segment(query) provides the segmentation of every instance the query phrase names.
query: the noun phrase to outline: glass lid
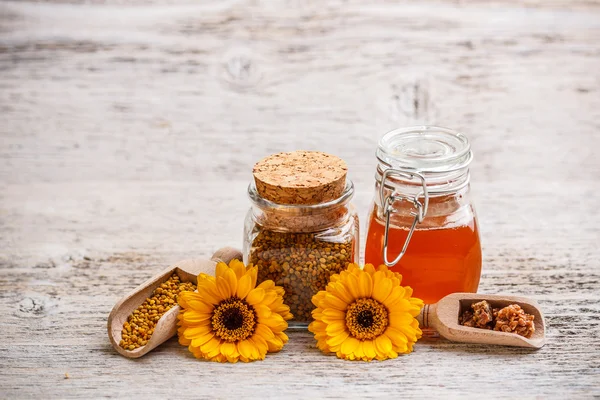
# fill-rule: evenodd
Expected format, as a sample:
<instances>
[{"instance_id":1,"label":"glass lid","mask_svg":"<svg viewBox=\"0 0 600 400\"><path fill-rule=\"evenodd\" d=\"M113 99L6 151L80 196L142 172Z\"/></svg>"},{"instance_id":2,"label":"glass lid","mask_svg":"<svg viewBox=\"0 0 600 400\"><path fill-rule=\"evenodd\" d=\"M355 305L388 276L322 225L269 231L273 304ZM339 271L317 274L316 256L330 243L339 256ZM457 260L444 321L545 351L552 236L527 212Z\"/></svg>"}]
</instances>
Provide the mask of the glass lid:
<instances>
[{"instance_id":1,"label":"glass lid","mask_svg":"<svg viewBox=\"0 0 600 400\"><path fill-rule=\"evenodd\" d=\"M471 161L473 156L470 148L470 144L466 136L450 129L433 126L416 126L393 130L385 134L380 140L376 154L379 161L391 168L402 169L428 173L456 171L467 167Z\"/></svg>"}]
</instances>

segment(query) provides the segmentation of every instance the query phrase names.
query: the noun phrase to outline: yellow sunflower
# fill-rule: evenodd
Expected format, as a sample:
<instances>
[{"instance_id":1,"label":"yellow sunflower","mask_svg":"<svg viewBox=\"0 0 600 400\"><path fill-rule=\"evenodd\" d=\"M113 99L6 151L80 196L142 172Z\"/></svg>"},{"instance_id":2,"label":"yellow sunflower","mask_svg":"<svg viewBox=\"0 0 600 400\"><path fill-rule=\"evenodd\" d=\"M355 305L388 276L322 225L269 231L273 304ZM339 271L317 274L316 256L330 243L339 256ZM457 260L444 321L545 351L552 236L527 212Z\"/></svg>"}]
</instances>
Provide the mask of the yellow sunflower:
<instances>
[{"instance_id":1,"label":"yellow sunflower","mask_svg":"<svg viewBox=\"0 0 600 400\"><path fill-rule=\"evenodd\" d=\"M189 350L198 358L221 362L236 362L240 360L244 362L264 359L266 352L278 352L289 339L283 331L288 327L287 320L293 318L289 307L283 303L284 288L275 285L271 280L264 281L256 287L257 275L257 267L245 267L241 261L234 260L228 265L221 262L217 264L215 277L204 274L198 276L197 292L183 292L179 294L178 302L182 309L179 315L179 327L178 332L180 344L188 346Z\"/></svg>"},{"instance_id":2,"label":"yellow sunflower","mask_svg":"<svg viewBox=\"0 0 600 400\"><path fill-rule=\"evenodd\" d=\"M314 335L319 349L325 353L334 353L341 359L370 361L374 359L381 360L397 357L399 353L408 353L412 351L413 345L422 335L416 318L424 304L421 299L411 297L413 289L401 286L402 276L389 270L386 266L382 265L376 269L369 263L361 270L357 264L349 264L348 268L339 274L332 275L326 289L315 294L311 300L316 307L312 313L314 320L308 328Z\"/></svg>"}]
</instances>

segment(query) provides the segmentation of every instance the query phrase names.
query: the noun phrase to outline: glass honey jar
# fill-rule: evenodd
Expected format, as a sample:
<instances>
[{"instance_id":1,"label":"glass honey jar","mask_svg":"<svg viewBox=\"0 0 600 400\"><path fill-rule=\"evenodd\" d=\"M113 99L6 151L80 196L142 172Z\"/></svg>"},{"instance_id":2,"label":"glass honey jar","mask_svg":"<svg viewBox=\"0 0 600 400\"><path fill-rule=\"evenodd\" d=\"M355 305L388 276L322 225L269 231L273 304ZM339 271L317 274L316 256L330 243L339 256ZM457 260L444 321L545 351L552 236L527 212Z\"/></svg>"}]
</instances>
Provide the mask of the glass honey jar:
<instances>
[{"instance_id":1,"label":"glass honey jar","mask_svg":"<svg viewBox=\"0 0 600 400\"><path fill-rule=\"evenodd\" d=\"M447 294L458 292L476 292L480 279L482 258L477 219L474 206L470 198L470 181L469 166L473 156L467 136L449 129L432 126L419 126L393 130L381 137L376 154L378 161L376 173L375 196L369 218L365 252L365 262L377 265L384 264L403 275L403 284L413 287L414 295L428 304L435 303Z\"/></svg>"}]
</instances>

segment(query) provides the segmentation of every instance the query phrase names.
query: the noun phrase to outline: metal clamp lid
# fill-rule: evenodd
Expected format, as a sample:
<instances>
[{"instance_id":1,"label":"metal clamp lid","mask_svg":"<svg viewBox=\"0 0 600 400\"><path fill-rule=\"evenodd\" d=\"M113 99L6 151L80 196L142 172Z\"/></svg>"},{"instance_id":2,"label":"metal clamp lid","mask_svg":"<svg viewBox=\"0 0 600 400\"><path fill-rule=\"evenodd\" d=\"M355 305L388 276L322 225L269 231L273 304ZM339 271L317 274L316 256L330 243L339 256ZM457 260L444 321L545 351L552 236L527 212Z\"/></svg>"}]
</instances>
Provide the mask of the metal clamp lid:
<instances>
[{"instance_id":1,"label":"metal clamp lid","mask_svg":"<svg viewBox=\"0 0 600 400\"><path fill-rule=\"evenodd\" d=\"M417 224L422 222L427 213L429 201L429 196L425 178L421 173L398 169L389 168L384 171L382 175L380 187L380 199L382 199L383 210L385 217L385 225L383 249L383 259L386 266L391 267L397 264L406 252L408 246ZM415 217L412 224L400 253L393 261L389 261L388 254L388 248L390 217L391 212L398 211L392 207L394 202L404 200L411 201L417 211L411 211L411 215ZM392 188L392 193L388 196L384 196L386 179L391 175L395 175L405 179L411 180L416 178L420 180L422 188L416 195L411 198L399 195ZM423 203L418 200L422 195Z\"/></svg>"}]
</instances>

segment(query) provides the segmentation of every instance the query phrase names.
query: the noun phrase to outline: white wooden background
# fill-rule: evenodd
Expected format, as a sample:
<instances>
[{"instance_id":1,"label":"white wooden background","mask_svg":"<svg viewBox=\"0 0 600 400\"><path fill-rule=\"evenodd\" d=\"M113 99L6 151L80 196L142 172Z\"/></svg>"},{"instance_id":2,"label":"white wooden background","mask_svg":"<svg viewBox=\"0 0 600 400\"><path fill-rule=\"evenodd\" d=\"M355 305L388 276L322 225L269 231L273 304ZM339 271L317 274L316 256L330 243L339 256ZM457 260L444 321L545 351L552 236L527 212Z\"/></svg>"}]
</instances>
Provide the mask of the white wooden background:
<instances>
[{"instance_id":1,"label":"white wooden background","mask_svg":"<svg viewBox=\"0 0 600 400\"><path fill-rule=\"evenodd\" d=\"M323 2L314 0L169 2L97 1L0 2L0 398L190 397L255 398L275 397L427 397L573 398L600 394L600 132L600 4L595 1L517 1ZM476 158L472 166L472 184L482 230L484 265L480 292L527 295L538 300L546 313L549 343L540 351L449 343L444 340L423 340L412 354L387 362L351 363L320 355L308 332L293 332L285 350L261 363L229 365L199 362L173 340L138 361L126 360L111 349L105 329L108 312L121 296L175 260L208 255L223 245L241 246L242 222L249 203L245 193L254 161L273 152L316 148L345 158L357 188L356 203L364 223L372 192L377 137L393 128L423 122L435 123L463 131L471 138Z\"/></svg>"}]
</instances>

